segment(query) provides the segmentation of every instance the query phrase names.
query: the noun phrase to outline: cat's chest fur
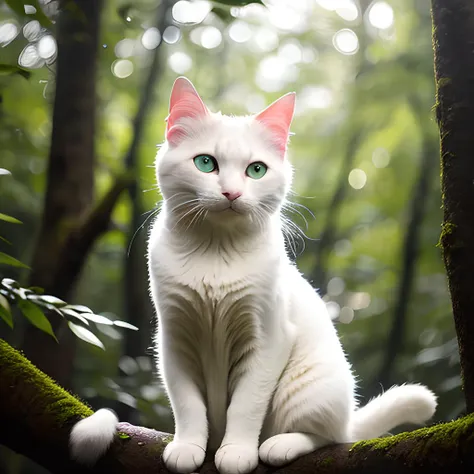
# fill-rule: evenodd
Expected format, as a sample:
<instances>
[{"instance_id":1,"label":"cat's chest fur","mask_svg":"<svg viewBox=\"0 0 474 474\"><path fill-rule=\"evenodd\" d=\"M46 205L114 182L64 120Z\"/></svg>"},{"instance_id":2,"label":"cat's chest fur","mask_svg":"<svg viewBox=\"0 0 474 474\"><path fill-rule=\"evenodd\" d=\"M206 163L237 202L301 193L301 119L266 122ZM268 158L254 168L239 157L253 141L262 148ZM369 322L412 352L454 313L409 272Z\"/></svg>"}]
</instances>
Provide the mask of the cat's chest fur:
<instances>
[{"instance_id":1,"label":"cat's chest fur","mask_svg":"<svg viewBox=\"0 0 474 474\"><path fill-rule=\"evenodd\" d=\"M182 295L199 299L206 305L217 306L226 301L230 302L243 299L248 301L265 299L274 291L275 283L275 272L279 265L279 254L272 255L267 249L259 249L258 246L245 248L239 247L231 241L220 243L205 242L194 247L189 247L185 244L180 245L176 243L173 236L159 231L152 233L150 241L150 276L157 281L162 296L173 297L167 292L169 285L181 288Z\"/></svg>"},{"instance_id":2,"label":"cat's chest fur","mask_svg":"<svg viewBox=\"0 0 474 474\"><path fill-rule=\"evenodd\" d=\"M192 250L180 251L175 242L164 237L154 240L152 234L150 242L150 276L157 293L155 294L164 338L178 347L186 365L190 369L207 402L210 433L210 445L218 446L225 431L226 412L231 394L257 346L262 343L262 336L273 312L272 307L278 303L277 280L278 257L258 250L241 251L232 247L215 247L203 246Z\"/></svg>"}]
</instances>

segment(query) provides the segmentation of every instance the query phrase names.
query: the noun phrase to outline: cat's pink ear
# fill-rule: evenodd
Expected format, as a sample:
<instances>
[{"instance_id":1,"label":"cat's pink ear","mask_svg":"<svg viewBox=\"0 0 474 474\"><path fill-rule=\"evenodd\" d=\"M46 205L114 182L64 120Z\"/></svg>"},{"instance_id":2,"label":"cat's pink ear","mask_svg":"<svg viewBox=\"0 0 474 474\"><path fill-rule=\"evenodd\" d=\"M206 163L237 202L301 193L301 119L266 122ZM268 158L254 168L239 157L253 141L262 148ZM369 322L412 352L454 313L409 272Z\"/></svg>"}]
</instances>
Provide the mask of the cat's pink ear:
<instances>
[{"instance_id":1,"label":"cat's pink ear","mask_svg":"<svg viewBox=\"0 0 474 474\"><path fill-rule=\"evenodd\" d=\"M185 128L179 123L182 118L199 118L208 114L208 110L191 82L186 77L180 77L175 80L171 93L169 109L169 116L167 117L166 138L172 145L176 145L185 134Z\"/></svg>"},{"instance_id":2,"label":"cat's pink ear","mask_svg":"<svg viewBox=\"0 0 474 474\"><path fill-rule=\"evenodd\" d=\"M294 115L296 94L292 92L283 96L274 102L256 116L255 118L265 126L271 133L275 144L279 152L284 156L287 146L290 130L290 126Z\"/></svg>"}]
</instances>

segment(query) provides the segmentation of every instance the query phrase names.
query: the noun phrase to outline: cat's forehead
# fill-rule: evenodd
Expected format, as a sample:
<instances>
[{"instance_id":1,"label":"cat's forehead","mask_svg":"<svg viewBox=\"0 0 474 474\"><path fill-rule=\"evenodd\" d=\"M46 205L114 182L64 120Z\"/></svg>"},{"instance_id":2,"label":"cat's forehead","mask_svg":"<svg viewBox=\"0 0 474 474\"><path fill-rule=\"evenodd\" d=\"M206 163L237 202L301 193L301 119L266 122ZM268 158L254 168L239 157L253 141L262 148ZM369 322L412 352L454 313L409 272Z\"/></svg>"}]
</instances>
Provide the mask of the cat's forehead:
<instances>
[{"instance_id":1,"label":"cat's forehead","mask_svg":"<svg viewBox=\"0 0 474 474\"><path fill-rule=\"evenodd\" d=\"M261 126L254 121L253 117L239 116L215 115L207 125L203 134L204 140L216 155L225 159L247 161L251 159L253 155L261 153L266 148Z\"/></svg>"}]
</instances>

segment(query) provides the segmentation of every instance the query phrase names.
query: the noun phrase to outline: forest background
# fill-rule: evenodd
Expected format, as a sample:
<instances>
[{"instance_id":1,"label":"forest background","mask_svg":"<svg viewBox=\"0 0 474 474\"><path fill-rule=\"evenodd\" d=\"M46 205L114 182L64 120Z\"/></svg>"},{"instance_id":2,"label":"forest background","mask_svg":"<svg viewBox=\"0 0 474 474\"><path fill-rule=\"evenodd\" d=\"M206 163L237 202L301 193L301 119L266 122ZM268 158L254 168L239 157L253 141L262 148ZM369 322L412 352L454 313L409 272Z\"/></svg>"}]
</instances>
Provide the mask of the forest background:
<instances>
[{"instance_id":1,"label":"forest background","mask_svg":"<svg viewBox=\"0 0 474 474\"><path fill-rule=\"evenodd\" d=\"M63 33L54 27L58 1L20 2L11 0L0 3L0 168L0 213L22 221L22 225L0 219L0 277L45 288L47 294L91 308L98 317L83 321L72 313L60 316L44 308L52 329L30 308L12 306L12 319L1 311L0 336L22 350L38 365L95 407L113 406L124 420L172 432L170 411L154 372L150 350L153 312L148 297L145 252L147 230L160 201L155 182L153 164L157 145L162 142L170 88L177 75L189 76L211 109L236 114L255 113L287 91L297 91L297 107L289 156L295 168L294 194L285 215L302 229L287 240L301 270L324 297L360 382L362 401L394 383L413 381L425 383L441 397L436 421L451 420L464 412L458 352L445 274L438 242L442 218L439 171L439 136L433 114L434 88L429 0L366 1L342 0L273 0L241 7L239 1L120 1L98 2L67 31L76 38L63 62L63 76L56 52ZM1 448L2 472L41 472L15 454ZM65 213L56 236L46 235L45 214L55 195L67 210L50 208L50 217ZM71 215L81 224L90 223L87 246L73 246L85 233L70 231ZM79 265L65 265L58 256L62 244L77 251ZM63 94L53 110L56 84L61 80ZM27 321L55 333L60 345ZM4 280L3 305L14 283ZM62 167L51 165L58 154L66 156ZM91 33L96 42L79 41L84 31ZM140 331L123 324L107 324L111 320L127 321ZM69 170L75 178L60 179ZM64 307L51 298L51 306Z\"/></svg>"}]
</instances>

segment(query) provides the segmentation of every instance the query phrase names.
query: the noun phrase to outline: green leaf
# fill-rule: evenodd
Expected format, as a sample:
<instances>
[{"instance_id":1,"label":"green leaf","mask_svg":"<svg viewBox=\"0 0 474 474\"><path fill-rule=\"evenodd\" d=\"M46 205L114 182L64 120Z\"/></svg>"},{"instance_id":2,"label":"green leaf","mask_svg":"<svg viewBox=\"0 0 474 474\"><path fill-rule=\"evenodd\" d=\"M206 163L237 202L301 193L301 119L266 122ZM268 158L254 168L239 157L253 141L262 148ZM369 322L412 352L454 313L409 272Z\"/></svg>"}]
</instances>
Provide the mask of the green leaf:
<instances>
[{"instance_id":1,"label":"green leaf","mask_svg":"<svg viewBox=\"0 0 474 474\"><path fill-rule=\"evenodd\" d=\"M12 245L10 244L12 243L5 238L1 236L0 235L0 240L8 244L8 245Z\"/></svg>"},{"instance_id":2,"label":"green leaf","mask_svg":"<svg viewBox=\"0 0 474 474\"><path fill-rule=\"evenodd\" d=\"M118 432L117 434L119 438L124 440L129 439L132 437L126 433L122 432Z\"/></svg>"},{"instance_id":3,"label":"green leaf","mask_svg":"<svg viewBox=\"0 0 474 474\"><path fill-rule=\"evenodd\" d=\"M11 266L25 268L29 268L27 265L21 262L13 257L2 252L0 252L0 264L3 264Z\"/></svg>"},{"instance_id":4,"label":"green leaf","mask_svg":"<svg viewBox=\"0 0 474 474\"><path fill-rule=\"evenodd\" d=\"M13 318L10 310L10 306L8 301L4 296L0 294L0 318L3 319L10 328L13 329Z\"/></svg>"},{"instance_id":5,"label":"green leaf","mask_svg":"<svg viewBox=\"0 0 474 474\"><path fill-rule=\"evenodd\" d=\"M0 220L2 220L8 222L17 224L21 224L22 222L15 218L2 213L0 213Z\"/></svg>"},{"instance_id":6,"label":"green leaf","mask_svg":"<svg viewBox=\"0 0 474 474\"><path fill-rule=\"evenodd\" d=\"M44 293L44 289L40 287L34 286L30 286L32 287L27 288L37 295L42 295Z\"/></svg>"},{"instance_id":7,"label":"green leaf","mask_svg":"<svg viewBox=\"0 0 474 474\"><path fill-rule=\"evenodd\" d=\"M89 323L85 317L73 310L64 307L59 309L60 313L64 316L68 316L77 319L86 325L89 325Z\"/></svg>"},{"instance_id":8,"label":"green leaf","mask_svg":"<svg viewBox=\"0 0 474 474\"><path fill-rule=\"evenodd\" d=\"M0 168L0 175L11 175L11 172L8 170L4 168ZM1 66L2 66L0 63L0 72L1 70Z\"/></svg>"},{"instance_id":9,"label":"green leaf","mask_svg":"<svg viewBox=\"0 0 474 474\"><path fill-rule=\"evenodd\" d=\"M68 304L64 301L56 297L49 295L41 295L38 299L45 303L51 304L52 305L56 307L62 307L67 305Z\"/></svg>"},{"instance_id":10,"label":"green leaf","mask_svg":"<svg viewBox=\"0 0 474 474\"><path fill-rule=\"evenodd\" d=\"M10 290L12 290L20 288L20 287L19 283L12 279L8 278L3 278L1 282L2 285L6 288Z\"/></svg>"},{"instance_id":11,"label":"green leaf","mask_svg":"<svg viewBox=\"0 0 474 474\"><path fill-rule=\"evenodd\" d=\"M0 63L0 76L8 75L12 75L16 74L20 75L26 79L29 79L31 75L31 72L27 71L27 70L15 65L3 64ZM0 172L0 176L2 174L11 174L10 172L4 173ZM3 170L6 171L8 170Z\"/></svg>"},{"instance_id":12,"label":"green leaf","mask_svg":"<svg viewBox=\"0 0 474 474\"><path fill-rule=\"evenodd\" d=\"M120 327L137 331L139 330L137 327L127 322L126 322L118 320L112 322L116 326Z\"/></svg>"},{"instance_id":13,"label":"green leaf","mask_svg":"<svg viewBox=\"0 0 474 474\"><path fill-rule=\"evenodd\" d=\"M57 339L54 333L51 325L49 321L38 306L32 302L28 300L18 300L18 306L21 311L26 318L36 327L46 333L50 335L57 341Z\"/></svg>"},{"instance_id":14,"label":"green leaf","mask_svg":"<svg viewBox=\"0 0 474 474\"><path fill-rule=\"evenodd\" d=\"M114 322L104 316L90 313L86 313L88 314L83 314L83 317L97 324L112 325L114 324Z\"/></svg>"},{"instance_id":15,"label":"green leaf","mask_svg":"<svg viewBox=\"0 0 474 474\"><path fill-rule=\"evenodd\" d=\"M28 290L24 288L20 287L17 289L12 290L14 294L22 300L26 300L27 298L27 294Z\"/></svg>"},{"instance_id":16,"label":"green leaf","mask_svg":"<svg viewBox=\"0 0 474 474\"><path fill-rule=\"evenodd\" d=\"M67 305L66 308L71 309L80 313L92 313L92 309L91 311L87 306L81 305Z\"/></svg>"},{"instance_id":17,"label":"green leaf","mask_svg":"<svg viewBox=\"0 0 474 474\"><path fill-rule=\"evenodd\" d=\"M35 19L39 21L44 27L51 27L52 23L44 13L39 4L38 0L29 0L25 2L17 0L5 0L5 2L17 15L31 19ZM30 5L34 7L36 11L35 13L27 14L25 11L25 4Z\"/></svg>"},{"instance_id":18,"label":"green leaf","mask_svg":"<svg viewBox=\"0 0 474 474\"><path fill-rule=\"evenodd\" d=\"M101 348L101 349L105 350L103 343L89 330L68 320L68 325L73 333L79 338L86 342Z\"/></svg>"}]
</instances>

